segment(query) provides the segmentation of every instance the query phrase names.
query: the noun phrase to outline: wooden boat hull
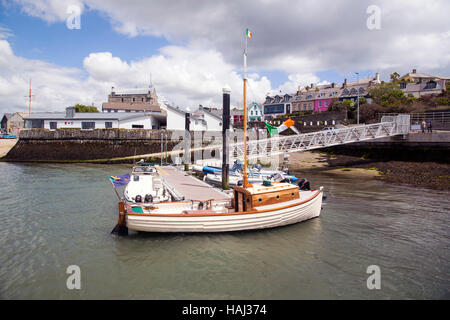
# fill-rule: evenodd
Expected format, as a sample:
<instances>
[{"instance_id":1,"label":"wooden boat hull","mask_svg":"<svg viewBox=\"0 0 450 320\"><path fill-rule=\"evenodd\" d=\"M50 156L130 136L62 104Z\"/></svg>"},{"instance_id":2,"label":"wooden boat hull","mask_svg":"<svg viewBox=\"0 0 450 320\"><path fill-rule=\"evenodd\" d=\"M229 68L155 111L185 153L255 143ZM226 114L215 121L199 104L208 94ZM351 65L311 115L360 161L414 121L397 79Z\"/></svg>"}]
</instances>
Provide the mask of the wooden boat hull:
<instances>
[{"instance_id":1,"label":"wooden boat hull","mask_svg":"<svg viewBox=\"0 0 450 320\"><path fill-rule=\"evenodd\" d=\"M320 216L323 191L321 190L303 192L302 200L290 203L273 208L257 211L215 214L138 214L128 213L126 219L127 227L131 230L150 232L220 232L263 229L293 224L314 218Z\"/></svg>"}]
</instances>

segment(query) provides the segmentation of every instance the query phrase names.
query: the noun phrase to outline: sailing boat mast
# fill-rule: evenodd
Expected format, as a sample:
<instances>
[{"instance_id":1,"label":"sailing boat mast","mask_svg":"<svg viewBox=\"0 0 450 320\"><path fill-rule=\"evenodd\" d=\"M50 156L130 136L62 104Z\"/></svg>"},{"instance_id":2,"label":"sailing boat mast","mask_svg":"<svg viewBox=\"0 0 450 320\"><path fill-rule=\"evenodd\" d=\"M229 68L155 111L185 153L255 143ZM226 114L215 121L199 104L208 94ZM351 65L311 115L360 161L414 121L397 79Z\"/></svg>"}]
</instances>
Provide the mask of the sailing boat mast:
<instances>
[{"instance_id":1,"label":"sailing boat mast","mask_svg":"<svg viewBox=\"0 0 450 320\"><path fill-rule=\"evenodd\" d=\"M247 166L247 115L246 96L247 68L247 47L248 33L248 29L247 29L245 37L244 61L243 78L243 94L244 116L244 158L243 179L243 186L245 189L248 185Z\"/></svg>"},{"instance_id":2,"label":"sailing boat mast","mask_svg":"<svg viewBox=\"0 0 450 320\"><path fill-rule=\"evenodd\" d=\"M31 78L30 76L29 92L29 96L28 94L29 100L29 112L28 114L30 117L31 113L31 105L32 93L31 89L32 91L31 86Z\"/></svg>"}]
</instances>

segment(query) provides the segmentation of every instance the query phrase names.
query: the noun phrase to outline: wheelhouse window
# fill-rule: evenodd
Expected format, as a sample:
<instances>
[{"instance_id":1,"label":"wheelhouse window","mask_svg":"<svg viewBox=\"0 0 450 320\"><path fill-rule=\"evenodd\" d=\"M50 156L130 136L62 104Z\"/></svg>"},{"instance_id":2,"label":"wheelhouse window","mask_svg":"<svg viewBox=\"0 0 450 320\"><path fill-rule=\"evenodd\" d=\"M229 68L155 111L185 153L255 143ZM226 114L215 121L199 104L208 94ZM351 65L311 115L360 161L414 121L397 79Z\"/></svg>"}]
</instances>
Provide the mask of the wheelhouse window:
<instances>
[{"instance_id":1,"label":"wheelhouse window","mask_svg":"<svg viewBox=\"0 0 450 320\"><path fill-rule=\"evenodd\" d=\"M112 122L105 122L105 128L112 128Z\"/></svg>"},{"instance_id":2,"label":"wheelhouse window","mask_svg":"<svg viewBox=\"0 0 450 320\"><path fill-rule=\"evenodd\" d=\"M50 129L52 130L57 129L57 122L50 122Z\"/></svg>"},{"instance_id":3,"label":"wheelhouse window","mask_svg":"<svg viewBox=\"0 0 450 320\"><path fill-rule=\"evenodd\" d=\"M144 127L144 125L142 125L132 124L132 128L141 129L145 128Z\"/></svg>"}]
</instances>

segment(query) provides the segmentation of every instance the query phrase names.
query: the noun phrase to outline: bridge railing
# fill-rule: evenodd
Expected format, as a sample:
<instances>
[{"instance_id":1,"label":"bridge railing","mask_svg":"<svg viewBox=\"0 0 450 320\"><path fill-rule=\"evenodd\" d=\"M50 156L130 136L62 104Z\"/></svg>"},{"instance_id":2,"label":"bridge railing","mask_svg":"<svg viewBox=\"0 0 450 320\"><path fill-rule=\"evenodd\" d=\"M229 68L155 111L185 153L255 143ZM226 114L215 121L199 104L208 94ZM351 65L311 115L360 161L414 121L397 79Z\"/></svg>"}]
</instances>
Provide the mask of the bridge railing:
<instances>
[{"instance_id":1,"label":"bridge railing","mask_svg":"<svg viewBox=\"0 0 450 320\"><path fill-rule=\"evenodd\" d=\"M391 118L385 118L386 121L378 123L316 132L287 136L277 136L270 138L259 140L252 140L247 142L247 154L249 159L255 158L268 157L285 153L316 149L350 143L404 134L408 134L410 127L410 115L399 115ZM231 144L231 157L243 159L244 149L243 142Z\"/></svg>"}]
</instances>

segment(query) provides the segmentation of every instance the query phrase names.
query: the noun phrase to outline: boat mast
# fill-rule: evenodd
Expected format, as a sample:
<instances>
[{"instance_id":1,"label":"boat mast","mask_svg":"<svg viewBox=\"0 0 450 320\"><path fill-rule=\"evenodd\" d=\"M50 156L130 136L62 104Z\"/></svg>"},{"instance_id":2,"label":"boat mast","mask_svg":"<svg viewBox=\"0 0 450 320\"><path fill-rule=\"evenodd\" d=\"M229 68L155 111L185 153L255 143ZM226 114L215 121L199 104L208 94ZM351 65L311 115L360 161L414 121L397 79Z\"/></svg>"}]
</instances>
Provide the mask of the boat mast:
<instances>
[{"instance_id":1,"label":"boat mast","mask_svg":"<svg viewBox=\"0 0 450 320\"><path fill-rule=\"evenodd\" d=\"M243 78L243 94L244 116L244 159L243 180L243 186L244 188L248 186L247 165L247 115L246 96L247 68L247 43L248 37L246 33L245 38L244 63Z\"/></svg>"}]
</instances>

